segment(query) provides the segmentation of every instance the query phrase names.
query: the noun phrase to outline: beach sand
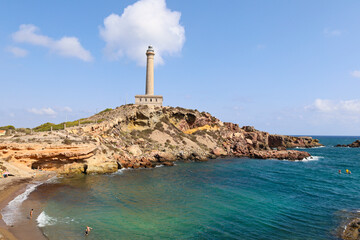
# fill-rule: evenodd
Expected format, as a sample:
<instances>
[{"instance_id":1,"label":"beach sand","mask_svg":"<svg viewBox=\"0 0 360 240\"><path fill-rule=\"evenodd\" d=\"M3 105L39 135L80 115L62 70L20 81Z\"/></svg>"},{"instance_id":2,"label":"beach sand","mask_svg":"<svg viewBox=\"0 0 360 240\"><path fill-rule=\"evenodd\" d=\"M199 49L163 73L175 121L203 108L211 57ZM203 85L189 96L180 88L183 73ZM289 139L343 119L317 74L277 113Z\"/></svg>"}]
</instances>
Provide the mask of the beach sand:
<instances>
[{"instance_id":1,"label":"beach sand","mask_svg":"<svg viewBox=\"0 0 360 240\"><path fill-rule=\"evenodd\" d=\"M0 240L4 239L7 240L22 239L20 240L33 239L39 239L37 240L47 239L40 230L37 226L36 218L41 213L35 211L31 220L28 217L30 212L24 212L23 214L27 217L22 221L18 222L12 226L7 226L0 215ZM34 178L24 177L16 177L0 178L0 209L3 209L11 201L17 196L23 193L26 189L27 185L36 181L45 181L50 178L55 176L56 174L52 172L47 172L38 172ZM32 208L36 209L36 204L34 207L30 207L29 210Z\"/></svg>"}]
</instances>

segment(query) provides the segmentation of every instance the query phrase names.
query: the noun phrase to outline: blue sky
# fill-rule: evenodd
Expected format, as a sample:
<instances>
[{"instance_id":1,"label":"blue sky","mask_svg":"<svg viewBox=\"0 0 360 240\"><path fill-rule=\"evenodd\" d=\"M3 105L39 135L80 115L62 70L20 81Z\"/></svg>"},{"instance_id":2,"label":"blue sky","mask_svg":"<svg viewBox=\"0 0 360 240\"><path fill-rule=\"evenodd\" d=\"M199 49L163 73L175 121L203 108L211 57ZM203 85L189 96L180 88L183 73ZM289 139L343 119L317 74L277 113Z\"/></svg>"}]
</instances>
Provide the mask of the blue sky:
<instances>
[{"instance_id":1,"label":"blue sky","mask_svg":"<svg viewBox=\"0 0 360 240\"><path fill-rule=\"evenodd\" d=\"M125 103L133 103L135 95L145 93L145 69L144 65L146 46L152 44L156 50L155 94L164 95L164 105L185 107L209 112L223 121L229 121L244 125L251 125L260 130L281 134L338 135L360 135L360 26L360 1L267 1L210 0L184 1L167 0L113 1L76 1L71 4L65 1L0 1L0 80L1 84L0 105L0 126L11 124L17 127L33 127L45 122L57 123L89 116L108 107L114 108Z\"/></svg>"}]
</instances>

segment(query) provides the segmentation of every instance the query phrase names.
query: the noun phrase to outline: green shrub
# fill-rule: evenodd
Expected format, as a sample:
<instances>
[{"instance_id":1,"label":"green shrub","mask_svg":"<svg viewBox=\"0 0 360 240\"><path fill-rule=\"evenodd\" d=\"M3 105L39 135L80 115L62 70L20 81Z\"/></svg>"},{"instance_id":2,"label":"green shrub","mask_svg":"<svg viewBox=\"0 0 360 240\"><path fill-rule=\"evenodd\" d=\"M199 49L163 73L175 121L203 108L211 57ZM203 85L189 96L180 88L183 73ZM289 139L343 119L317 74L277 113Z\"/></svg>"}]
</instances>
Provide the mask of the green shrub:
<instances>
[{"instance_id":1,"label":"green shrub","mask_svg":"<svg viewBox=\"0 0 360 240\"><path fill-rule=\"evenodd\" d=\"M0 130L15 130L15 127L11 125L6 126L0 127Z\"/></svg>"},{"instance_id":2,"label":"green shrub","mask_svg":"<svg viewBox=\"0 0 360 240\"><path fill-rule=\"evenodd\" d=\"M106 108L106 109L98 113L97 115L100 114L108 112L114 110L111 108Z\"/></svg>"},{"instance_id":3,"label":"green shrub","mask_svg":"<svg viewBox=\"0 0 360 240\"><path fill-rule=\"evenodd\" d=\"M71 145L73 141L69 139L65 138L67 139L64 139L63 144L70 145Z\"/></svg>"}]
</instances>

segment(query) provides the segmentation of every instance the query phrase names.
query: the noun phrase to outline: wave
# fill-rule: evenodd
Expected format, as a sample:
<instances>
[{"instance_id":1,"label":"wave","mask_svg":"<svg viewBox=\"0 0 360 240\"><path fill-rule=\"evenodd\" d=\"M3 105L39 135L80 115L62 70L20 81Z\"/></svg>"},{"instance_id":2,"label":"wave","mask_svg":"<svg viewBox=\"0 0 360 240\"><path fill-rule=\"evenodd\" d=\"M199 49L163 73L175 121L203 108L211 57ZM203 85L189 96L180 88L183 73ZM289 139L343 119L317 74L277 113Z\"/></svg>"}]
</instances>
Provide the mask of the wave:
<instances>
[{"instance_id":1,"label":"wave","mask_svg":"<svg viewBox=\"0 0 360 240\"><path fill-rule=\"evenodd\" d=\"M4 222L9 226L13 225L20 216L21 218L21 214L19 210L19 209L23 201L24 201L28 198L29 194L35 190L38 186L42 184L42 182L39 183L31 184L27 186L26 191L16 197L11 201L8 204L1 212Z\"/></svg>"},{"instance_id":2,"label":"wave","mask_svg":"<svg viewBox=\"0 0 360 240\"><path fill-rule=\"evenodd\" d=\"M144 170L149 170L154 169L152 168L140 167L135 169L133 168L124 168L120 169L116 172L115 172L110 175L120 175L124 173L126 171ZM156 168L165 167L165 165L161 164L159 165L157 165L153 168ZM176 166L176 164L173 165Z\"/></svg>"},{"instance_id":3,"label":"wave","mask_svg":"<svg viewBox=\"0 0 360 240\"><path fill-rule=\"evenodd\" d=\"M327 146L318 146L316 147L312 147L308 148L302 147L295 147L295 149L310 149L323 148Z\"/></svg>"},{"instance_id":4,"label":"wave","mask_svg":"<svg viewBox=\"0 0 360 240\"><path fill-rule=\"evenodd\" d=\"M42 211L36 220L37 220L38 224L39 227L43 227L52 225L56 224L57 221L56 218L51 217L47 215L46 214L44 211Z\"/></svg>"},{"instance_id":5,"label":"wave","mask_svg":"<svg viewBox=\"0 0 360 240\"><path fill-rule=\"evenodd\" d=\"M302 161L319 161L317 160L324 158L320 156L310 156L308 157L303 159Z\"/></svg>"},{"instance_id":6,"label":"wave","mask_svg":"<svg viewBox=\"0 0 360 240\"><path fill-rule=\"evenodd\" d=\"M120 175L124 173L126 171L131 170L127 168L123 168L121 169L120 169L117 171L111 174L112 175Z\"/></svg>"},{"instance_id":7,"label":"wave","mask_svg":"<svg viewBox=\"0 0 360 240\"><path fill-rule=\"evenodd\" d=\"M319 156L310 156L301 160L283 160L283 161L298 162L304 162L317 161L325 157Z\"/></svg>"},{"instance_id":8,"label":"wave","mask_svg":"<svg viewBox=\"0 0 360 240\"><path fill-rule=\"evenodd\" d=\"M59 179L63 178L61 177L56 176L52 177L45 181L46 184L52 183L50 184L54 183L58 183L59 181Z\"/></svg>"}]
</instances>

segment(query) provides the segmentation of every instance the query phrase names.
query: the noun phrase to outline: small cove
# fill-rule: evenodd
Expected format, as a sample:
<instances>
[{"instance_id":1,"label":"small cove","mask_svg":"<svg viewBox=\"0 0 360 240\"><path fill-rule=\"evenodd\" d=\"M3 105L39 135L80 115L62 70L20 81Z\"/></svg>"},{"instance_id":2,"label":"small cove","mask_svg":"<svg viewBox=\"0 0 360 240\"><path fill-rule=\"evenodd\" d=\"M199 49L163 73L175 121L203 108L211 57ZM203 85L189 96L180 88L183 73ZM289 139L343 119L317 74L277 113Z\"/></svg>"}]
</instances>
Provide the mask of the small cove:
<instances>
[{"instance_id":1,"label":"small cove","mask_svg":"<svg viewBox=\"0 0 360 240\"><path fill-rule=\"evenodd\" d=\"M334 148L335 144L349 143L357 139L356 137L318 137L325 147L304 150L317 157L312 161L298 162L271 160L237 159L219 159L202 162L177 163L175 167L162 167L153 169L125 170L109 175L93 175L59 179L55 182L39 186L23 204L30 208L31 202L39 204L40 223L41 229L49 239L82 239L86 225L95 228L86 239L153 239L261 239L270 237L274 239L337 239L338 226L360 209L360 149ZM344 173L347 168L352 171L352 175L338 174L339 168Z\"/></svg>"}]
</instances>

